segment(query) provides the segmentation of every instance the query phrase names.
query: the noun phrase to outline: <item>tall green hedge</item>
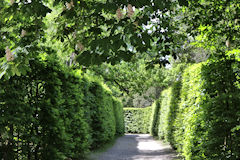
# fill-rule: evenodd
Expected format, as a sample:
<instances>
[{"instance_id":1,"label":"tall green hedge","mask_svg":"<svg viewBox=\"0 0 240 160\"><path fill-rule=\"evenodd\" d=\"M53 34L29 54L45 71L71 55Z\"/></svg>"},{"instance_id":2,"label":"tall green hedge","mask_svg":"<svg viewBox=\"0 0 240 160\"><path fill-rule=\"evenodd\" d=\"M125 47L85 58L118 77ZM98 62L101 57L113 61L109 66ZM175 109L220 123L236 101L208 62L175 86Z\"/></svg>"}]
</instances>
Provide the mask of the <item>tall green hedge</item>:
<instances>
[{"instance_id":1,"label":"tall green hedge","mask_svg":"<svg viewBox=\"0 0 240 160\"><path fill-rule=\"evenodd\" d=\"M124 108L125 126L125 132L128 133L149 133L150 131L150 121L152 109L151 107L148 107L144 108Z\"/></svg>"},{"instance_id":2,"label":"tall green hedge","mask_svg":"<svg viewBox=\"0 0 240 160\"><path fill-rule=\"evenodd\" d=\"M236 160L240 158L240 131L239 127L240 121L240 88L237 87L238 81L239 70L236 66L235 60L230 58L222 58L224 59L212 60L199 64L195 64L185 69L182 79L174 83L173 86L162 92L160 99L159 112L158 117L152 118L155 122L151 123L158 123L158 137L168 141L181 152L186 160L200 160L204 159L209 160L214 160L225 159Z\"/></svg>"},{"instance_id":3,"label":"tall green hedge","mask_svg":"<svg viewBox=\"0 0 240 160\"><path fill-rule=\"evenodd\" d=\"M179 80L178 80L170 87L162 92L160 98L156 101L154 102L152 106L153 110L152 115L150 131L151 129L151 135L156 136L160 137L159 138L169 142L174 148L176 143L175 138L173 134L176 130L176 125L175 125L177 109L178 109L178 105L180 98L181 81Z\"/></svg>"},{"instance_id":4,"label":"tall green hedge","mask_svg":"<svg viewBox=\"0 0 240 160\"><path fill-rule=\"evenodd\" d=\"M125 127L124 116L121 115L124 115L123 110L123 105L117 98L113 98L113 105L115 106L114 108L116 127L116 134L119 135L123 134L125 131Z\"/></svg>"},{"instance_id":5,"label":"tall green hedge","mask_svg":"<svg viewBox=\"0 0 240 160\"><path fill-rule=\"evenodd\" d=\"M203 158L206 158L199 147L202 144L206 142L206 139L202 139L201 141L198 141L202 143L197 143L192 139L199 138L204 138L202 134L203 130L204 131L202 127L206 125L202 120L202 118L204 114L202 110L202 102L204 93L202 92L203 82L201 78L201 64L197 64L190 67L186 69L183 75L182 85L181 92L181 98L175 124L176 128L174 134L176 138L176 145L179 150L179 151L183 152L184 157L186 157L186 159L192 159L191 155L194 153L195 156L200 155L205 157ZM196 153L189 150L191 148L195 148L197 152ZM203 123L202 125L200 124Z\"/></svg>"},{"instance_id":6,"label":"tall green hedge","mask_svg":"<svg viewBox=\"0 0 240 160\"><path fill-rule=\"evenodd\" d=\"M30 61L29 68L32 70L25 75L19 76L14 76L9 79L1 79L0 85L0 159L8 160L17 159L39 159L64 160L68 158L75 159L82 159L90 149L99 147L103 144L113 139L115 135L124 133L123 110L121 103L117 99L113 97L109 89L98 80L89 78L71 69L60 66L57 61L52 58L47 58L47 60L42 60L41 58Z\"/></svg>"},{"instance_id":7,"label":"tall green hedge","mask_svg":"<svg viewBox=\"0 0 240 160\"><path fill-rule=\"evenodd\" d=\"M165 90L161 93L161 107L159 112L161 115L160 117L159 115L158 126L159 124L158 129L158 137L161 139L165 139L167 140L168 139L167 135L168 136L169 121L168 120L170 116L169 117L170 111L170 100L168 100L172 97L170 97L171 93L171 88L169 88Z\"/></svg>"},{"instance_id":8,"label":"tall green hedge","mask_svg":"<svg viewBox=\"0 0 240 160\"><path fill-rule=\"evenodd\" d=\"M159 121L159 117L160 105L161 99L157 100L152 104L152 112L150 126L150 134L153 136L158 136L158 131Z\"/></svg>"}]
</instances>

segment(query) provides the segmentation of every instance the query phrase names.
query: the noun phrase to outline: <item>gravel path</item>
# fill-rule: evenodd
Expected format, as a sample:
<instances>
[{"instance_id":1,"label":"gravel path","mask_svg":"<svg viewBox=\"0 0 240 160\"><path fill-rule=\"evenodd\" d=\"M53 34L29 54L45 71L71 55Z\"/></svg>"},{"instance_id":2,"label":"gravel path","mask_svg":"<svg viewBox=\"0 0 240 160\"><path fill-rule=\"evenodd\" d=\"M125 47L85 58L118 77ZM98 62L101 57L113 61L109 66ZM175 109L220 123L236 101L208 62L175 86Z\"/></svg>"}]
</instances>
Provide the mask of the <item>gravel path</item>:
<instances>
[{"instance_id":1,"label":"gravel path","mask_svg":"<svg viewBox=\"0 0 240 160\"><path fill-rule=\"evenodd\" d=\"M113 147L107 150L106 152L102 153L98 153L91 156L91 160L176 160L177 158L176 154L175 153L171 148L169 145L163 144L160 142L153 139L150 135L144 134L128 134L120 138L119 137Z\"/></svg>"}]
</instances>

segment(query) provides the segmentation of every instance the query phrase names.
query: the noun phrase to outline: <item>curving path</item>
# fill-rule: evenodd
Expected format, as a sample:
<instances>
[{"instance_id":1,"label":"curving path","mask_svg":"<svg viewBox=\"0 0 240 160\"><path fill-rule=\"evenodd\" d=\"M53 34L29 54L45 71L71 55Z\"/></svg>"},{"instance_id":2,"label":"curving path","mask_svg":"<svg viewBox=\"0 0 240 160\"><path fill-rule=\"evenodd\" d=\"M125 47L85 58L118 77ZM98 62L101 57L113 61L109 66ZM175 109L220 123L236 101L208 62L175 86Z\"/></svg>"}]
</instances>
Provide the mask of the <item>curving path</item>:
<instances>
[{"instance_id":1,"label":"curving path","mask_svg":"<svg viewBox=\"0 0 240 160\"><path fill-rule=\"evenodd\" d=\"M144 134L128 134L120 138L119 137L113 147L107 150L106 152L97 154L91 155L91 159L94 160L176 160L177 158L176 153L172 150L170 146L168 145L163 144L158 141L154 140L150 135Z\"/></svg>"}]
</instances>

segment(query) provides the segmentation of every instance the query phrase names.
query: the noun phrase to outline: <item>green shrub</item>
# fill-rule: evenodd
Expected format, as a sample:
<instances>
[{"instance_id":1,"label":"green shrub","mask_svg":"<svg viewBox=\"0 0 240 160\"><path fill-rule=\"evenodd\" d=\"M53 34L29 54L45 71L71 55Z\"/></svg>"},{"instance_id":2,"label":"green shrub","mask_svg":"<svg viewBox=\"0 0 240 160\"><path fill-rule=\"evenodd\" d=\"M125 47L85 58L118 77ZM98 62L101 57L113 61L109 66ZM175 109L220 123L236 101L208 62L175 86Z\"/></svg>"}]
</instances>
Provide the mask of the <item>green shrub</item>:
<instances>
[{"instance_id":1,"label":"green shrub","mask_svg":"<svg viewBox=\"0 0 240 160\"><path fill-rule=\"evenodd\" d=\"M224 59L213 60L199 64L195 64L185 69L182 80L175 83L169 88L163 92L160 98L161 104L159 115L158 136L168 141L181 152L186 160L200 160L204 159L211 160L228 159L235 160L240 158L239 147L240 149L240 131L239 127L240 121L240 105L240 90L238 86L238 80L239 70L236 66L234 60L229 58L222 58Z\"/></svg>"},{"instance_id":2,"label":"green shrub","mask_svg":"<svg viewBox=\"0 0 240 160\"><path fill-rule=\"evenodd\" d=\"M91 93L92 95L93 93L93 101L91 104L90 108L90 112L92 112L91 117L91 121L92 135L93 141L92 148L97 148L104 143L105 143L110 140L113 139L116 130L115 125L115 120L113 108L113 103L112 98L109 93L105 90L104 89L100 82L93 81L92 84L89 89Z\"/></svg>"},{"instance_id":3,"label":"green shrub","mask_svg":"<svg viewBox=\"0 0 240 160\"><path fill-rule=\"evenodd\" d=\"M75 159L83 159L85 154L92 148L100 147L102 144L112 140L116 134L121 134L123 131L123 109L121 104L117 99L113 97L109 89L98 80L94 79L90 80L77 71L60 66L56 60L48 57L45 61L38 59L30 62L31 71L24 75L18 76L14 76L9 79L2 79L0 82L0 111L1 115L0 122L0 159L44 159L63 160L68 158Z\"/></svg>"},{"instance_id":4,"label":"green shrub","mask_svg":"<svg viewBox=\"0 0 240 160\"><path fill-rule=\"evenodd\" d=\"M67 109L72 106L65 107L64 103L69 99L64 99L63 94L61 91L62 83L61 78L60 80L61 67L52 60L48 60L47 64L40 61L30 61L30 65L32 72L30 72L25 76L18 77L16 76L8 80L1 80L0 85L4 92L1 93L0 99L1 103L0 108L1 112L4 112L0 121L0 129L1 139L2 146L0 146L0 155L1 159L50 159L65 159L75 146L75 143L71 144L72 133L69 133L68 128L71 128L65 124L68 123L63 115L69 113ZM77 123L81 126L78 130L84 133L79 136L83 141L80 147L81 149L89 145L88 144L85 127L88 124L81 119L83 118L82 109L75 113L79 115L77 118L82 120ZM86 151L82 149L80 155ZM74 120L73 117L70 118Z\"/></svg>"},{"instance_id":5,"label":"green shrub","mask_svg":"<svg viewBox=\"0 0 240 160\"><path fill-rule=\"evenodd\" d=\"M177 129L176 126L176 118L178 111L179 108L178 108L180 100L180 91L182 86L182 82L181 79L178 79L178 81L174 82L171 88L171 94L169 99L170 101L170 109L167 120L168 121L167 136L167 140L172 146L172 147L176 148L175 143L176 145L176 141L174 135Z\"/></svg>"},{"instance_id":6,"label":"green shrub","mask_svg":"<svg viewBox=\"0 0 240 160\"><path fill-rule=\"evenodd\" d=\"M64 126L68 135L68 140L66 145L64 145L70 149L65 151L65 156L78 159L77 158L81 157L87 153L91 144L91 137L89 133L90 129L90 127L86 120L84 110L85 110L84 106L84 102L83 100L84 98L82 86L80 82L82 81L80 76L70 71L64 75L61 76L61 83L62 81L61 90L64 102L63 103L61 107L63 112L62 111L61 117L63 118L64 122Z\"/></svg>"},{"instance_id":7,"label":"green shrub","mask_svg":"<svg viewBox=\"0 0 240 160\"><path fill-rule=\"evenodd\" d=\"M160 114L159 118L158 122L159 120L158 133L158 137L161 139L165 139L165 140L169 139L167 137L168 130L167 132L168 128L168 119L170 112L170 100L171 92L171 88L169 88L167 89L163 91L162 90L161 97L161 107L159 112Z\"/></svg>"},{"instance_id":8,"label":"green shrub","mask_svg":"<svg viewBox=\"0 0 240 160\"><path fill-rule=\"evenodd\" d=\"M84 103L85 112L85 116L90 126L90 134L92 138L91 139L91 149L95 149L99 147L108 141L112 140L115 135L122 135L124 131L123 107L120 101L119 101L111 95L111 91L104 85L103 85L101 81L91 78L93 77L84 76L83 79L82 85L84 85L83 91L84 95L83 101Z\"/></svg>"},{"instance_id":9,"label":"green shrub","mask_svg":"<svg viewBox=\"0 0 240 160\"><path fill-rule=\"evenodd\" d=\"M236 76L232 68L233 60L231 59L222 59L218 60L212 60L206 63L195 65L192 66L185 71L183 78L183 86L181 92L181 102L179 108L179 121L178 125L182 133L178 134L185 138L178 137L179 143L182 144L182 148L183 154L187 160L194 159L207 159L211 160L218 159L230 159L235 160L239 158L239 142L231 130L239 124L239 106L240 100L239 96L240 90L232 83L237 81Z\"/></svg>"},{"instance_id":10,"label":"green shrub","mask_svg":"<svg viewBox=\"0 0 240 160\"><path fill-rule=\"evenodd\" d=\"M113 103L115 116L116 128L116 133L117 135L121 135L125 133L125 126L123 112L123 106L121 102L116 98L113 97Z\"/></svg>"},{"instance_id":11,"label":"green shrub","mask_svg":"<svg viewBox=\"0 0 240 160\"><path fill-rule=\"evenodd\" d=\"M176 143L173 133L176 131L175 119L176 121L176 114L178 110L178 104L180 100L180 93L181 85L181 81L179 78L179 80L173 83L172 87L170 87L162 92L160 98L159 97L161 108L158 115L158 134L157 134L159 138L168 141L174 148Z\"/></svg>"},{"instance_id":12,"label":"green shrub","mask_svg":"<svg viewBox=\"0 0 240 160\"><path fill-rule=\"evenodd\" d=\"M159 121L159 117L160 105L161 99L157 100L152 104L152 110L151 121L150 130L150 134L153 136L158 136L158 131Z\"/></svg>"},{"instance_id":13,"label":"green shrub","mask_svg":"<svg viewBox=\"0 0 240 160\"><path fill-rule=\"evenodd\" d=\"M175 122L176 127L175 134L177 146L178 150L183 152L184 157L187 159L192 159L192 155L205 155L201 153L200 147L206 140L203 133L204 131L204 122L202 118L203 116L203 111L201 106L203 98L202 90L203 82L201 78L201 64L197 64L192 66L191 66L185 70L182 81L181 98L177 115L176 124ZM206 159L206 157L202 157L202 159ZM200 159L197 156L196 159ZM200 139L197 138L202 138Z\"/></svg>"},{"instance_id":14,"label":"green shrub","mask_svg":"<svg viewBox=\"0 0 240 160\"><path fill-rule=\"evenodd\" d=\"M152 109L151 107L148 107L144 108L124 108L125 126L125 132L128 133L149 133L150 129L150 121Z\"/></svg>"},{"instance_id":15,"label":"green shrub","mask_svg":"<svg viewBox=\"0 0 240 160\"><path fill-rule=\"evenodd\" d=\"M235 160L240 158L240 142L239 140L240 130L235 130L240 123L240 89L233 84L238 81L239 69L237 72L236 68L233 68L235 64L240 64L234 60L236 59L228 58L222 58L224 59L210 61L206 64L203 65L201 71L202 79L204 79L204 92L205 96L203 100L203 105L202 105L204 113L203 120L206 130L205 134L206 138L206 142L203 144L201 149L204 153L208 159L226 159Z\"/></svg>"},{"instance_id":16,"label":"green shrub","mask_svg":"<svg viewBox=\"0 0 240 160\"><path fill-rule=\"evenodd\" d=\"M181 84L182 78L182 74L186 65L186 64L182 63L184 64L179 64L175 66L170 71L170 76L167 78L171 78L172 84L168 89L163 90L158 100L155 101L152 106L153 107L153 111L151 121L151 135L156 136L169 142L174 148L176 143L173 134L175 132L176 128L175 126L176 114L178 110L178 104L180 100L180 93L182 82Z\"/></svg>"}]
</instances>

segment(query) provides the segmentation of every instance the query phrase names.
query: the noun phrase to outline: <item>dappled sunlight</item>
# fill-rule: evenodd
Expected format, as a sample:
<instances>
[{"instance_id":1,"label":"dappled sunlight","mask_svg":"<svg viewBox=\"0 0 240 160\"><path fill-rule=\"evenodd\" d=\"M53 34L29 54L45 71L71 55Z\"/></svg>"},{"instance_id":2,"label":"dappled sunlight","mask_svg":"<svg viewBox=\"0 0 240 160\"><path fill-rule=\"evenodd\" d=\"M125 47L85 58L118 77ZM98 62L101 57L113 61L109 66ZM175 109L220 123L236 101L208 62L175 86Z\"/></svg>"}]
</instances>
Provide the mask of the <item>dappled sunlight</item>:
<instances>
[{"instance_id":1,"label":"dappled sunlight","mask_svg":"<svg viewBox=\"0 0 240 160\"><path fill-rule=\"evenodd\" d=\"M138 146L137 147L139 151L140 152L144 152L142 153L148 152L152 152L157 151L168 148L170 147L163 146L159 144L159 143L155 141L151 138L150 137L149 135L141 135L141 136L136 138L138 142Z\"/></svg>"},{"instance_id":2,"label":"dappled sunlight","mask_svg":"<svg viewBox=\"0 0 240 160\"><path fill-rule=\"evenodd\" d=\"M27 159L40 160L98 160L172 160L176 159L193 160L240 160L240 43L240 0L129 0L125 1L119 0L0 0L0 76L0 160L23 160Z\"/></svg>"},{"instance_id":3,"label":"dappled sunlight","mask_svg":"<svg viewBox=\"0 0 240 160\"><path fill-rule=\"evenodd\" d=\"M98 154L91 155L91 159L95 160L148 160L146 159L153 160L171 160L176 158L177 157L175 153L171 148L169 145L163 144L160 142L153 139L151 135L145 134L127 134L123 137L120 137L114 146L106 151L106 152Z\"/></svg>"}]
</instances>

